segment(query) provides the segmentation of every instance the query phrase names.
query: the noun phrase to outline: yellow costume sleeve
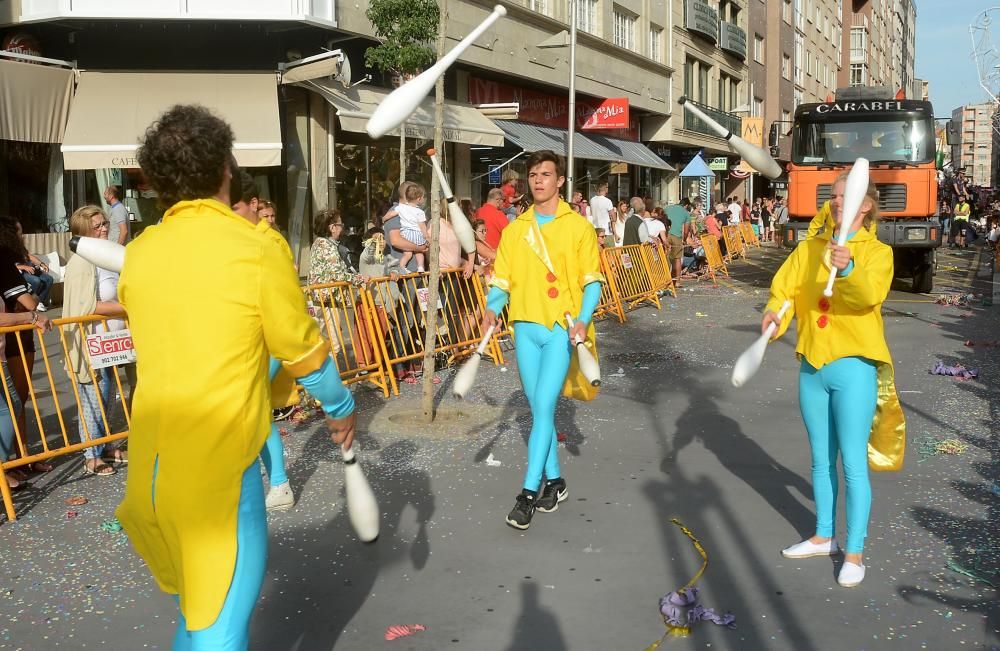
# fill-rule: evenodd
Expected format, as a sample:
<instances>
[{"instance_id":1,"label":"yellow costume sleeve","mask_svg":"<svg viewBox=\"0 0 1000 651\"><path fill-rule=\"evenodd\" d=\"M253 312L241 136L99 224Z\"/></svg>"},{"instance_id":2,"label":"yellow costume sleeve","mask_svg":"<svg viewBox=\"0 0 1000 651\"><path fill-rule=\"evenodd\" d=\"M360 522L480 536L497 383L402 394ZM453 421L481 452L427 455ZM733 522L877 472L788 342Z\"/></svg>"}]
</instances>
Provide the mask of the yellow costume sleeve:
<instances>
[{"instance_id":1,"label":"yellow costume sleeve","mask_svg":"<svg viewBox=\"0 0 1000 651\"><path fill-rule=\"evenodd\" d=\"M302 377L320 368L329 355L329 349L321 336L314 320L308 316L304 295L299 286L297 277L287 257L273 241L266 241L262 256L262 273L259 287L263 335L268 350L272 356L282 361L284 367L294 378Z\"/></svg>"},{"instance_id":2,"label":"yellow costume sleeve","mask_svg":"<svg viewBox=\"0 0 1000 651\"><path fill-rule=\"evenodd\" d=\"M846 276L838 276L835 282L834 291L839 292L845 304L854 310L863 310L877 306L885 300L889 291L894 271L893 254L889 246L867 247L868 256L861 260L856 260L853 270Z\"/></svg>"},{"instance_id":3,"label":"yellow costume sleeve","mask_svg":"<svg viewBox=\"0 0 1000 651\"><path fill-rule=\"evenodd\" d=\"M489 283L490 287L496 287L509 293L511 290L509 256L508 246L509 238L502 235L496 258L494 262L493 275Z\"/></svg>"},{"instance_id":4,"label":"yellow costume sleeve","mask_svg":"<svg viewBox=\"0 0 1000 651\"><path fill-rule=\"evenodd\" d=\"M791 301L791 305L782 318L780 326L778 327L772 340L780 338L787 330L795 314L795 298L801 279L801 273L802 259L806 251L805 246L798 246L785 261L779 269L772 281L769 300L765 308L765 312L772 311L777 314L786 300Z\"/></svg>"}]
</instances>

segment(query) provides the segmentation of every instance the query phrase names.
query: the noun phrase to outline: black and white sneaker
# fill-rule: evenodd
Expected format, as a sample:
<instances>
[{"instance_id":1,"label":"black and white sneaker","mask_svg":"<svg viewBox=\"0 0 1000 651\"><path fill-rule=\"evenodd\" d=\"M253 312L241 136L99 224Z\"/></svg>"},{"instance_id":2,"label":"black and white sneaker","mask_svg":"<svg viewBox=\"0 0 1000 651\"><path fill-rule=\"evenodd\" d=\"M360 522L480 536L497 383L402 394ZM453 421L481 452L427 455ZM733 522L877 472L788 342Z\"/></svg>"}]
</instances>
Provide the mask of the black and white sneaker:
<instances>
[{"instance_id":1,"label":"black and white sneaker","mask_svg":"<svg viewBox=\"0 0 1000 651\"><path fill-rule=\"evenodd\" d=\"M516 502L514 507L508 515L505 522L511 527L522 530L526 530L530 525L531 520L535 511L537 499L535 493L524 489L516 498Z\"/></svg>"},{"instance_id":2,"label":"black and white sneaker","mask_svg":"<svg viewBox=\"0 0 1000 651\"><path fill-rule=\"evenodd\" d=\"M273 409L272 412L272 419L275 421L281 421L287 419L295 411L296 405Z\"/></svg>"},{"instance_id":3,"label":"black and white sneaker","mask_svg":"<svg viewBox=\"0 0 1000 651\"><path fill-rule=\"evenodd\" d=\"M545 513L557 511L559 502L565 501L568 497L568 491L565 480L561 478L551 480L547 480L544 485L541 496L537 499L536 510Z\"/></svg>"}]
</instances>

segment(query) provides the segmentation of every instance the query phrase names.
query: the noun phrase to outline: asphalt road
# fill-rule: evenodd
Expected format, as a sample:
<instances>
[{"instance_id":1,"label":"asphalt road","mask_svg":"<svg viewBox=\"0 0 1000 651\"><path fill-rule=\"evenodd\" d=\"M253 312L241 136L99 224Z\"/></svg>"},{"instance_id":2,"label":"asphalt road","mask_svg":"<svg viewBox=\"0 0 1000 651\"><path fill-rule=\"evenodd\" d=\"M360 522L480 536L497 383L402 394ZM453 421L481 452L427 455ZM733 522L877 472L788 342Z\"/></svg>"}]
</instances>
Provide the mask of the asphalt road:
<instances>
[{"instance_id":1,"label":"asphalt road","mask_svg":"<svg viewBox=\"0 0 1000 651\"><path fill-rule=\"evenodd\" d=\"M670 518L679 518L702 543L711 560L697 585L703 605L736 615L734 630L701 622L688 638L670 638L662 648L839 650L860 649L991 649L1000 647L1000 560L997 412L1000 407L998 349L963 344L1000 339L999 307L936 305L933 297L893 291L885 307L886 329L908 422L909 453L903 472L872 475L874 502L866 553L867 579L858 589L841 589L835 582L839 559L785 560L778 550L811 534L813 523L808 444L798 412L793 340L773 344L761 372L739 391L728 383L732 362L758 331L768 282L784 254L768 248L732 265L732 277L715 288L704 282L687 285L677 298L665 298L661 309L639 308L624 325L603 320L598 326L605 383L597 401L560 404L557 421L568 440L559 447L571 497L553 514L537 514L528 532L516 532L502 522L519 488L530 418L510 354L504 370L485 364L470 401L459 406L448 396L449 372L439 389L447 421L429 431L411 419L418 397L414 389L387 401L369 389L357 390L362 417L361 458L382 504L382 536L371 547L357 543L344 514L341 466L317 420L288 427L288 471L300 501L293 511L271 515L269 575L252 626L251 648L284 651L397 649L552 650L644 650L664 634L657 600L687 583L701 567L700 555ZM0 524L0 649L168 649L176 616L173 600L159 592L122 534L101 530L123 493L125 472L109 479L82 476L79 456L65 461L18 501L21 518ZM935 292L990 294L992 280L979 255L943 253ZM937 360L980 368L980 380L963 382L927 373ZM421 624L427 629L390 643L382 638L388 625ZM69 519L64 499L82 494L91 500ZM931 454L936 442L951 439L952 454ZM837 532L843 543L843 506Z\"/></svg>"}]
</instances>

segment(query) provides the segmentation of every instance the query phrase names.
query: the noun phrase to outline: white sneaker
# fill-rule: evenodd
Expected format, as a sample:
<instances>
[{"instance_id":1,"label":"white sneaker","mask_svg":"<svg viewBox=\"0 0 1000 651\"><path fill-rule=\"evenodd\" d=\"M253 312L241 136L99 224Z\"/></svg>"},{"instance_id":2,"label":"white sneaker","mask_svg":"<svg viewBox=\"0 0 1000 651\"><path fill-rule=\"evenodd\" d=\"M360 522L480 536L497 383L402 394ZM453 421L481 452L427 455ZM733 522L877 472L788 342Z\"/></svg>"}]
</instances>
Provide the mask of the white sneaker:
<instances>
[{"instance_id":1,"label":"white sneaker","mask_svg":"<svg viewBox=\"0 0 1000 651\"><path fill-rule=\"evenodd\" d=\"M781 552L784 557L798 559L819 556L831 556L839 553L839 548L836 539L831 538L831 540L823 543L813 543L808 539L784 549Z\"/></svg>"},{"instance_id":2,"label":"white sneaker","mask_svg":"<svg viewBox=\"0 0 1000 651\"><path fill-rule=\"evenodd\" d=\"M36 309L39 312L46 312L47 308L43 302L38 302Z\"/></svg>"},{"instance_id":3,"label":"white sneaker","mask_svg":"<svg viewBox=\"0 0 1000 651\"><path fill-rule=\"evenodd\" d=\"M866 570L865 566L849 562L845 562L842 567L838 575L837 580L840 586L847 588L858 586L864 579Z\"/></svg>"},{"instance_id":4,"label":"white sneaker","mask_svg":"<svg viewBox=\"0 0 1000 651\"><path fill-rule=\"evenodd\" d=\"M270 488L265 503L267 511L282 511L287 510L293 507L295 502L294 495L289 482L284 483Z\"/></svg>"}]
</instances>

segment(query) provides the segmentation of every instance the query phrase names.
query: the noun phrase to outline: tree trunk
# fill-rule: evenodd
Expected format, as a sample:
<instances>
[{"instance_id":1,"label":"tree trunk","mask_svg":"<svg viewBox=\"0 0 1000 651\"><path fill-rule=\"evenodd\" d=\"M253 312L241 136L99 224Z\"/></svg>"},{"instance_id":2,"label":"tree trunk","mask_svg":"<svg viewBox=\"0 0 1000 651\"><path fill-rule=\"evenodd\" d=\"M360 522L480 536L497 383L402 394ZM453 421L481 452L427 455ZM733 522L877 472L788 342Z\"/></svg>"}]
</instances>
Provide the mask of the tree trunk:
<instances>
[{"instance_id":1,"label":"tree trunk","mask_svg":"<svg viewBox=\"0 0 1000 651\"><path fill-rule=\"evenodd\" d=\"M424 348L422 410L426 422L431 423L434 419L434 391L433 376L437 335L438 313L437 309L440 279L439 250L440 216L442 203L439 197L439 182L436 174L432 174L430 197L427 206L430 222L430 237L428 257L429 283L428 309L426 315L426 332ZM438 156L443 160L443 129L444 75L437 79L435 87L435 113L434 146ZM444 55L447 10L447 0L441 0L439 11L439 19L437 45L437 57L439 61Z\"/></svg>"},{"instance_id":2,"label":"tree trunk","mask_svg":"<svg viewBox=\"0 0 1000 651\"><path fill-rule=\"evenodd\" d=\"M405 181L406 171L406 160L405 149L406 145L405 128L405 120L400 126L399 164L400 165L399 180L399 184Z\"/></svg>"}]
</instances>

